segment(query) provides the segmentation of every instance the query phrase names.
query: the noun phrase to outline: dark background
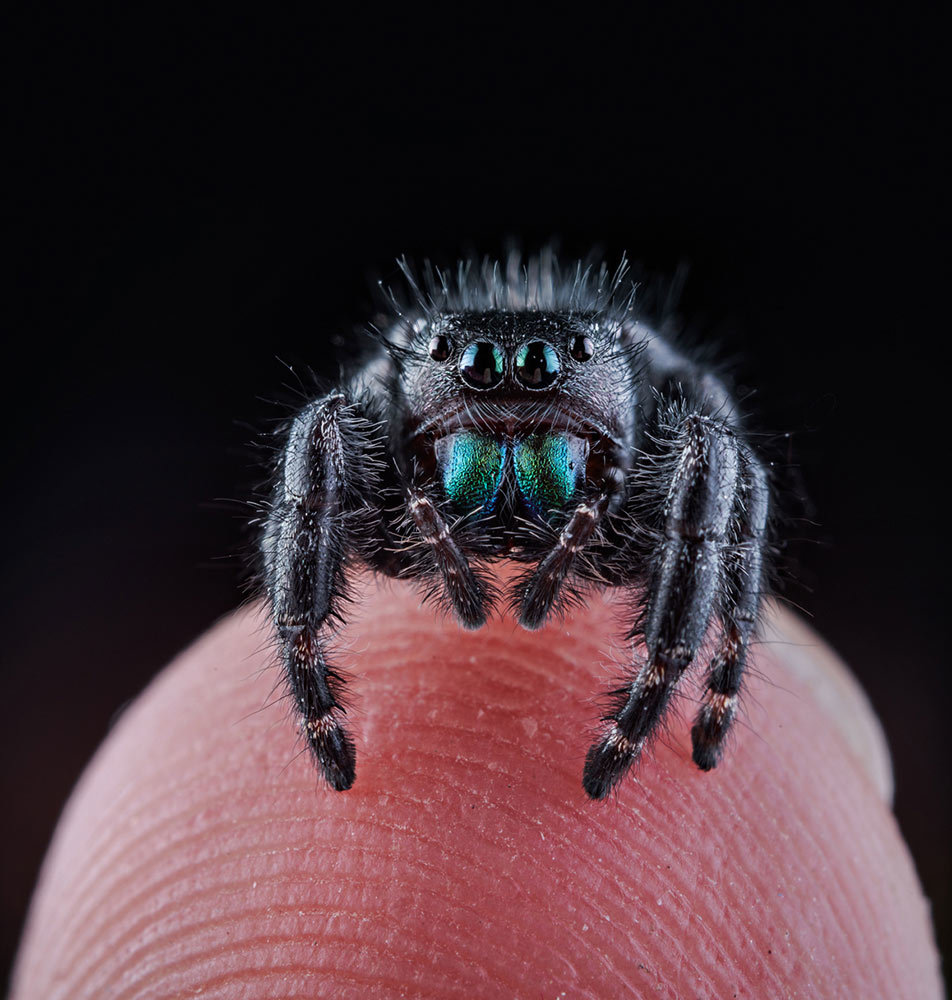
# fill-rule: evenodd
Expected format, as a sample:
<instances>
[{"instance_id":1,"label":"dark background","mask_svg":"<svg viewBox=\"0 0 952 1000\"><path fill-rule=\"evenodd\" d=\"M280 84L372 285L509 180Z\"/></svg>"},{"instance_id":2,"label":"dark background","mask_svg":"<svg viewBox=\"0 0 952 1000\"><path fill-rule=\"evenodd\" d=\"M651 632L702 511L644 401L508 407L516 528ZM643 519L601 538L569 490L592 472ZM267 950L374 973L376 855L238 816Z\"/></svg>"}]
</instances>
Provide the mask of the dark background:
<instances>
[{"instance_id":1,"label":"dark background","mask_svg":"<svg viewBox=\"0 0 952 1000\"><path fill-rule=\"evenodd\" d=\"M689 265L680 311L699 339L716 341L734 366L758 426L780 436L790 476L790 568L785 590L856 670L884 721L897 766L896 808L948 950L952 928L948 845L952 831L947 785L950 684L944 660L947 491L937 483L947 462L945 341L947 170L937 151L949 140L937 25L890 8L740 17L668 6L631 11L622 23L587 9L529 24L484 8L470 19L445 11L414 23L359 12L360 23L258 20L227 16L16 17L8 32L4 240L14 259L5 265L4 488L2 725L0 771L4 804L0 967L10 961L40 861L66 796L117 712L183 646L238 602L245 499L259 475L250 441L274 416L290 364L330 375L369 308L369 276L393 276L396 255L451 257L463 249L498 252L511 236L531 248L556 235L566 256L600 245L613 262L622 250L663 276Z\"/></svg>"}]
</instances>

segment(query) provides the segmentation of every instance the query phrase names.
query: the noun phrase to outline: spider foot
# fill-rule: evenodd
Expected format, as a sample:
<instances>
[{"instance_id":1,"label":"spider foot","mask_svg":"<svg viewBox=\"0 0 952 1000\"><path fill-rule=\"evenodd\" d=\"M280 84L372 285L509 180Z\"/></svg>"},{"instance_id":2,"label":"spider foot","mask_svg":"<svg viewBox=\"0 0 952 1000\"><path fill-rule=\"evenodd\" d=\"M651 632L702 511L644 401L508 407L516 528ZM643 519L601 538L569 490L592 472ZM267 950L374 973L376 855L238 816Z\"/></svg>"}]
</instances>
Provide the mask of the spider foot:
<instances>
[{"instance_id":1,"label":"spider foot","mask_svg":"<svg viewBox=\"0 0 952 1000\"><path fill-rule=\"evenodd\" d=\"M345 791L353 785L356 772L356 755L354 743L332 711L315 720L305 722L303 726L311 753L327 781L335 791Z\"/></svg>"},{"instance_id":2,"label":"spider foot","mask_svg":"<svg viewBox=\"0 0 952 1000\"><path fill-rule=\"evenodd\" d=\"M735 715L737 699L736 695L720 694L708 691L691 732L693 748L693 760L697 767L704 771L709 771L716 767L721 757L725 738Z\"/></svg>"},{"instance_id":3,"label":"spider foot","mask_svg":"<svg viewBox=\"0 0 952 1000\"><path fill-rule=\"evenodd\" d=\"M617 725L614 723L602 740L592 745L587 755L583 775L583 786L588 795L595 800L603 799L621 779L640 754L644 741L632 741L623 736Z\"/></svg>"}]
</instances>

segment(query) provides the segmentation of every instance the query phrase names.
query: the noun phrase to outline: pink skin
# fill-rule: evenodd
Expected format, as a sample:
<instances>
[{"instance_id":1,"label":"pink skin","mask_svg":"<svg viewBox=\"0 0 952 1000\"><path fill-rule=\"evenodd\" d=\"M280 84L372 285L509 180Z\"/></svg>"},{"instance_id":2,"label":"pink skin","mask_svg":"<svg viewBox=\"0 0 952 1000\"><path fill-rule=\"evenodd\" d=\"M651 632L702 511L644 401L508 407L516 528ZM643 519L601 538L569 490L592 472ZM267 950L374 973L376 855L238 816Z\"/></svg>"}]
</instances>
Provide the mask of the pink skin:
<instances>
[{"instance_id":1,"label":"pink skin","mask_svg":"<svg viewBox=\"0 0 952 1000\"><path fill-rule=\"evenodd\" d=\"M888 804L891 778L882 736L856 683L806 628L789 614L771 611L767 641L756 650L733 745L718 770L703 775L690 762L689 730L699 672L694 669L666 734L608 802L592 803L581 790L581 767L598 711L596 695L619 676L618 601L598 595L564 622L529 634L506 618L469 634L420 605L410 588L367 584L338 656L352 675L350 724L359 749L357 783L343 795L323 788L306 756L296 756L288 703L270 694L279 677L257 607L225 619L171 665L124 716L87 771L65 812L36 893L14 980L13 998L264 997L602 998L941 997L942 988L926 903Z\"/></svg>"}]
</instances>

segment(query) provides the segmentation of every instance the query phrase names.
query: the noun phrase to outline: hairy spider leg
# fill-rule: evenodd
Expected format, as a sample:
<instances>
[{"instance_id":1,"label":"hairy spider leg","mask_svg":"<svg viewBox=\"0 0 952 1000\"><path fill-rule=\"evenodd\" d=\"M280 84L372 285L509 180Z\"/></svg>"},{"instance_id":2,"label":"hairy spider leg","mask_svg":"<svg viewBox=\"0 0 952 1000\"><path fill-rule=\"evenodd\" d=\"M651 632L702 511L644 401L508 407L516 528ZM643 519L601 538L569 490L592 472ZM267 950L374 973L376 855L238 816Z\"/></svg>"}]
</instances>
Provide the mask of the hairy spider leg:
<instances>
[{"instance_id":1,"label":"hairy spider leg","mask_svg":"<svg viewBox=\"0 0 952 1000\"><path fill-rule=\"evenodd\" d=\"M614 492L604 489L593 502L580 504L563 527L555 544L531 573L517 581L514 588L518 605L520 623L524 628L533 630L541 627L559 598L563 585L573 570L579 553L595 535L600 521L609 508Z\"/></svg>"},{"instance_id":2,"label":"hairy spider leg","mask_svg":"<svg viewBox=\"0 0 952 1000\"><path fill-rule=\"evenodd\" d=\"M719 644L711 663L707 687L692 730L693 760L704 771L713 769L719 761L727 734L736 715L738 696L744 672L750 639L757 625L762 597L763 551L769 509L767 476L764 467L748 449L741 447L740 456L742 489L735 510L736 541L726 561L727 598L720 614L723 629Z\"/></svg>"},{"instance_id":3,"label":"hairy spider leg","mask_svg":"<svg viewBox=\"0 0 952 1000\"><path fill-rule=\"evenodd\" d=\"M353 503L354 483L373 476L367 467L374 450L373 426L338 392L311 403L293 421L285 452L282 471L264 535L263 547L268 595L288 686L301 718L302 730L311 753L329 784L336 790L347 790L355 780L355 747L342 722L342 678L329 663L324 652L323 634L330 619L337 618L337 609L344 592L343 559L352 541L347 512Z\"/></svg>"},{"instance_id":4,"label":"hairy spider leg","mask_svg":"<svg viewBox=\"0 0 952 1000\"><path fill-rule=\"evenodd\" d=\"M412 523L429 550L428 561L441 578L446 596L461 625L469 629L479 629L486 621L486 606L489 595L486 585L474 571L454 537L451 528L433 500L417 487L407 489L407 508Z\"/></svg>"},{"instance_id":5,"label":"hairy spider leg","mask_svg":"<svg viewBox=\"0 0 952 1000\"><path fill-rule=\"evenodd\" d=\"M730 542L731 519L736 500L739 460L736 436L723 421L695 412L684 415L672 426L658 432L667 435L668 457L675 458L674 471L667 496L662 537L651 559L647 606L642 625L648 658L630 685L614 693L614 712L603 719L611 724L604 736L589 749L584 768L583 786L592 799L604 798L638 757L646 742L656 731L676 685L687 666L693 661L707 629L723 577L724 550Z\"/></svg>"}]
</instances>

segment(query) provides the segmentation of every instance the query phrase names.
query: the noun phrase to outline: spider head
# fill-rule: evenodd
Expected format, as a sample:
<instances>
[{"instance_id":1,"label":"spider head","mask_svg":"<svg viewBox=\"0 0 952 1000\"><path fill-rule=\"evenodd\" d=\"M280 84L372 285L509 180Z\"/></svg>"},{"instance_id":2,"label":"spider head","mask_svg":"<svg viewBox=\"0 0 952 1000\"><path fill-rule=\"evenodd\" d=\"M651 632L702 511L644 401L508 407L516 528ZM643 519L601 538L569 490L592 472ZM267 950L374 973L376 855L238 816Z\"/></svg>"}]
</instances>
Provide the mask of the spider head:
<instances>
[{"instance_id":1,"label":"spider head","mask_svg":"<svg viewBox=\"0 0 952 1000\"><path fill-rule=\"evenodd\" d=\"M460 390L534 393L571 385L583 374L580 367L594 361L596 351L591 321L566 322L566 316L540 313L498 311L487 313L464 313L443 315L425 328L428 336L421 352L436 366L430 372L447 373L458 382Z\"/></svg>"},{"instance_id":2,"label":"spider head","mask_svg":"<svg viewBox=\"0 0 952 1000\"><path fill-rule=\"evenodd\" d=\"M413 363L408 365L402 385L412 414L425 424L431 418L452 420L452 411L464 408L494 422L507 413L513 423L531 423L539 414L557 404L570 416L572 412L605 422L613 417L617 400L612 388L621 389L626 373L612 338L602 333L597 317L538 311L446 312L416 324L410 351Z\"/></svg>"},{"instance_id":3,"label":"spider head","mask_svg":"<svg viewBox=\"0 0 952 1000\"><path fill-rule=\"evenodd\" d=\"M508 481L524 504L536 512L564 508L575 499L586 478L615 463L618 451L624 448L631 417L631 366L597 315L495 310L438 314L420 323L400 379L406 418L406 431L417 463L442 481L446 496L462 508L491 507Z\"/></svg>"}]
</instances>

